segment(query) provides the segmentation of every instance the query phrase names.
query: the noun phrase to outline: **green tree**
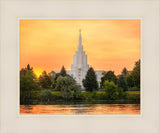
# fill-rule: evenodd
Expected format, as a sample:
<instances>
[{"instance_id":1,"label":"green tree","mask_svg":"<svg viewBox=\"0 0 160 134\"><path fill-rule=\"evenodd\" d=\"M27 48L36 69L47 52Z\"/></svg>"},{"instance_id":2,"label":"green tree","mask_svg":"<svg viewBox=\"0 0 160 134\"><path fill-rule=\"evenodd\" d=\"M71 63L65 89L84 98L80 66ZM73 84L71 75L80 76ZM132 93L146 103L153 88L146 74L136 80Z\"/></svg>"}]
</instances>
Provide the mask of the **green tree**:
<instances>
[{"instance_id":1,"label":"green tree","mask_svg":"<svg viewBox=\"0 0 160 134\"><path fill-rule=\"evenodd\" d=\"M108 99L110 100L114 100L117 99L118 96L117 91L117 85L114 85L116 84L112 81L110 81L110 82L106 80L104 83L104 90Z\"/></svg>"},{"instance_id":2,"label":"green tree","mask_svg":"<svg viewBox=\"0 0 160 134\"><path fill-rule=\"evenodd\" d=\"M131 75L132 75L134 83L135 88L136 87L140 87L140 60L136 62Z\"/></svg>"},{"instance_id":3,"label":"green tree","mask_svg":"<svg viewBox=\"0 0 160 134\"><path fill-rule=\"evenodd\" d=\"M39 82L42 88L51 88L52 83L50 78L49 75L48 76L46 71L44 71L43 71L41 76L40 74L39 81Z\"/></svg>"},{"instance_id":4,"label":"green tree","mask_svg":"<svg viewBox=\"0 0 160 134\"><path fill-rule=\"evenodd\" d=\"M117 88L118 98L119 99L126 99L128 96L129 95L125 92L124 92L122 88Z\"/></svg>"},{"instance_id":5,"label":"green tree","mask_svg":"<svg viewBox=\"0 0 160 134\"><path fill-rule=\"evenodd\" d=\"M56 89L59 89L61 92L63 98L67 101L73 99L73 95L72 92L76 93L74 94L79 93L78 90L79 92L79 88L76 84L76 81L70 76L66 76L62 77L64 76L59 76L56 83Z\"/></svg>"},{"instance_id":6,"label":"green tree","mask_svg":"<svg viewBox=\"0 0 160 134\"><path fill-rule=\"evenodd\" d=\"M93 68L91 66L87 72L86 77L85 75L85 79L83 79L83 86L85 87L86 91L92 92L93 91L98 89L98 84L95 72Z\"/></svg>"},{"instance_id":7,"label":"green tree","mask_svg":"<svg viewBox=\"0 0 160 134\"><path fill-rule=\"evenodd\" d=\"M64 66L62 66L62 68L60 72L61 77L62 76L66 76L67 74Z\"/></svg>"},{"instance_id":8,"label":"green tree","mask_svg":"<svg viewBox=\"0 0 160 134\"><path fill-rule=\"evenodd\" d=\"M33 70L33 68L31 68L29 64L27 66L27 70Z\"/></svg>"},{"instance_id":9,"label":"green tree","mask_svg":"<svg viewBox=\"0 0 160 134\"><path fill-rule=\"evenodd\" d=\"M124 75L120 75L117 82L118 86L118 87L123 89L123 91L127 91L128 89L127 83L125 79Z\"/></svg>"},{"instance_id":10,"label":"green tree","mask_svg":"<svg viewBox=\"0 0 160 134\"><path fill-rule=\"evenodd\" d=\"M53 88L56 88L56 85L58 77L61 76L60 73L56 73L56 74L54 78Z\"/></svg>"},{"instance_id":11,"label":"green tree","mask_svg":"<svg viewBox=\"0 0 160 134\"><path fill-rule=\"evenodd\" d=\"M42 90L40 94L40 97L41 101L45 102L49 101L48 102L52 99L52 94L50 90Z\"/></svg>"},{"instance_id":12,"label":"green tree","mask_svg":"<svg viewBox=\"0 0 160 134\"><path fill-rule=\"evenodd\" d=\"M55 81L56 73L53 71L51 71L48 75L51 81L51 88L54 88Z\"/></svg>"},{"instance_id":13,"label":"green tree","mask_svg":"<svg viewBox=\"0 0 160 134\"><path fill-rule=\"evenodd\" d=\"M74 99L80 99L81 95L81 87L79 85L75 84L74 83L73 89L74 93L73 94Z\"/></svg>"},{"instance_id":14,"label":"green tree","mask_svg":"<svg viewBox=\"0 0 160 134\"><path fill-rule=\"evenodd\" d=\"M126 78L128 86L131 87L136 87L140 88L140 61L139 59L136 63L135 61L135 65L131 73L129 74L127 74Z\"/></svg>"},{"instance_id":15,"label":"green tree","mask_svg":"<svg viewBox=\"0 0 160 134\"><path fill-rule=\"evenodd\" d=\"M31 93L32 90L38 90L39 88L37 81L37 78L33 71L33 67L32 69L29 64L28 64L26 68L22 68L20 71L20 102L23 103L29 103L32 98Z\"/></svg>"},{"instance_id":16,"label":"green tree","mask_svg":"<svg viewBox=\"0 0 160 134\"><path fill-rule=\"evenodd\" d=\"M100 87L103 88L104 84L104 83L106 80L110 82L113 81L116 85L117 81L117 78L113 71L109 71L105 73L104 73L103 77L101 79Z\"/></svg>"},{"instance_id":17,"label":"green tree","mask_svg":"<svg viewBox=\"0 0 160 134\"><path fill-rule=\"evenodd\" d=\"M54 81L53 88L56 88L56 83L59 76L64 76L62 77L66 76L70 76L66 73L65 67L63 65L60 72L61 73L56 73L55 78L54 76Z\"/></svg>"},{"instance_id":18,"label":"green tree","mask_svg":"<svg viewBox=\"0 0 160 134\"><path fill-rule=\"evenodd\" d=\"M126 68L124 67L121 73L122 75L126 76L128 72Z\"/></svg>"},{"instance_id":19,"label":"green tree","mask_svg":"<svg viewBox=\"0 0 160 134\"><path fill-rule=\"evenodd\" d=\"M30 66L28 63L27 68L22 68L20 71L20 90L23 91L30 91L37 88L36 78L37 80L36 76L33 71L33 68L30 68Z\"/></svg>"},{"instance_id":20,"label":"green tree","mask_svg":"<svg viewBox=\"0 0 160 134\"><path fill-rule=\"evenodd\" d=\"M133 76L131 74L127 74L126 77L126 79L128 87L134 87L134 85Z\"/></svg>"}]
</instances>

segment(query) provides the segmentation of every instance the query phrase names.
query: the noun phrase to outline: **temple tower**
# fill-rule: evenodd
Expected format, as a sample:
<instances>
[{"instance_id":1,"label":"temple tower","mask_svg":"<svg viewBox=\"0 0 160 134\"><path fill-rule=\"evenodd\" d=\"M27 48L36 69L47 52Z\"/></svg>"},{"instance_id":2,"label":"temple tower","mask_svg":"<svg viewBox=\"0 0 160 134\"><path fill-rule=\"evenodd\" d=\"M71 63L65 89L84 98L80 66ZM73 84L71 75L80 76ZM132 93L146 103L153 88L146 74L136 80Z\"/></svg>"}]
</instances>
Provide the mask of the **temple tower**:
<instances>
[{"instance_id":1,"label":"temple tower","mask_svg":"<svg viewBox=\"0 0 160 134\"><path fill-rule=\"evenodd\" d=\"M87 72L89 68L89 65L87 63L87 55L86 55L84 50L83 52L82 38L81 34L81 30L79 30L79 43L77 49L77 50L73 56L73 64L71 66L71 74L73 78L76 78L74 79L78 82L77 83L81 85L82 88L83 86L82 80L84 79Z\"/></svg>"}]
</instances>

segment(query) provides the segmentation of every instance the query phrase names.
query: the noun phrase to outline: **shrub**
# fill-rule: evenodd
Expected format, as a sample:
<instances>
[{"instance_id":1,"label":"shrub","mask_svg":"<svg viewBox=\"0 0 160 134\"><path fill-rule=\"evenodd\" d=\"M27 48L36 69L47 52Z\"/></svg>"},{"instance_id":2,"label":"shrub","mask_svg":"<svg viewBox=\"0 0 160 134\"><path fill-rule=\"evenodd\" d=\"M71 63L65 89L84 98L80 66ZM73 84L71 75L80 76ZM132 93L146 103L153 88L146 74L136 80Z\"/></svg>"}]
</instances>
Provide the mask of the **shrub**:
<instances>
[{"instance_id":1,"label":"shrub","mask_svg":"<svg viewBox=\"0 0 160 134\"><path fill-rule=\"evenodd\" d=\"M63 99L61 93L62 92L52 92L52 101L62 100Z\"/></svg>"},{"instance_id":2,"label":"shrub","mask_svg":"<svg viewBox=\"0 0 160 134\"><path fill-rule=\"evenodd\" d=\"M119 99L127 99L128 95L128 93L124 92L122 88L117 88L118 98Z\"/></svg>"},{"instance_id":3,"label":"shrub","mask_svg":"<svg viewBox=\"0 0 160 134\"><path fill-rule=\"evenodd\" d=\"M129 87L128 91L140 91L140 88L134 87L130 88Z\"/></svg>"},{"instance_id":4,"label":"shrub","mask_svg":"<svg viewBox=\"0 0 160 134\"><path fill-rule=\"evenodd\" d=\"M50 90L42 90L40 94L41 101L46 101L44 102L48 101L49 102L52 98L52 94Z\"/></svg>"},{"instance_id":5,"label":"shrub","mask_svg":"<svg viewBox=\"0 0 160 134\"><path fill-rule=\"evenodd\" d=\"M67 101L73 99L73 93L71 92L74 92L76 96L77 95L78 96L80 90L78 86L77 87L76 82L72 77L68 76L66 76L62 77L64 76L59 76L56 83L56 89L59 89L61 92L61 96L62 94L63 99Z\"/></svg>"},{"instance_id":6,"label":"shrub","mask_svg":"<svg viewBox=\"0 0 160 134\"><path fill-rule=\"evenodd\" d=\"M96 100L106 100L107 98L105 93L103 92L98 92L97 94L96 92L95 99Z\"/></svg>"},{"instance_id":7,"label":"shrub","mask_svg":"<svg viewBox=\"0 0 160 134\"><path fill-rule=\"evenodd\" d=\"M114 100L118 98L117 89L117 85L113 84L115 83L111 81L112 82L106 81L104 83L104 90L108 99L110 100Z\"/></svg>"}]
</instances>

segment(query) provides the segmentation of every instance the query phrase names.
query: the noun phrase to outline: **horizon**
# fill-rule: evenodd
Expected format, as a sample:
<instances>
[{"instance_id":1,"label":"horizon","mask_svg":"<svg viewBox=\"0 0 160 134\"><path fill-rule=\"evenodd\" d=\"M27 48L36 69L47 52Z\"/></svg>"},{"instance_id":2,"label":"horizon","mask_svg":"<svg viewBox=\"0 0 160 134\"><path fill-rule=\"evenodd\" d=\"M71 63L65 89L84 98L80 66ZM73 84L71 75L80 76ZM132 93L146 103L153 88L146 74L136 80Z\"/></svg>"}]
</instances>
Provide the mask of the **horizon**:
<instances>
[{"instance_id":1,"label":"horizon","mask_svg":"<svg viewBox=\"0 0 160 134\"><path fill-rule=\"evenodd\" d=\"M52 72L52 71L56 73L60 72L63 66L58 70L53 70L47 71L44 69L43 71L42 71L37 75L33 66L29 64L32 69L33 67L33 71L36 75L38 77L43 74L41 73L44 71L46 71L46 72L47 74ZM113 71L115 73L115 71L113 70L95 70L94 67L91 66L88 68L92 67L94 70L95 71L105 71L103 72ZM64 65L64 67L66 71L70 71L72 70L67 70ZM119 74L114 74L117 76L121 74L121 71ZM26 66L21 68L20 71L22 68L26 68L28 64ZM128 72L132 70L129 70L127 69ZM137 61L138 61L138 60L137 59Z\"/></svg>"},{"instance_id":2,"label":"horizon","mask_svg":"<svg viewBox=\"0 0 160 134\"><path fill-rule=\"evenodd\" d=\"M70 70L70 67L73 62L73 56L77 50L79 33L79 29L81 29L83 49L87 55L88 61L89 66L93 67L95 71L98 70L109 71L109 70L113 71L116 75L120 74L123 68L126 67L128 71L132 70L134 66L136 61L140 60L140 20L20 20L20 69L26 67L28 63L33 69L35 73L38 77L45 69L48 73L54 71L60 71L63 64L66 70Z\"/></svg>"}]
</instances>

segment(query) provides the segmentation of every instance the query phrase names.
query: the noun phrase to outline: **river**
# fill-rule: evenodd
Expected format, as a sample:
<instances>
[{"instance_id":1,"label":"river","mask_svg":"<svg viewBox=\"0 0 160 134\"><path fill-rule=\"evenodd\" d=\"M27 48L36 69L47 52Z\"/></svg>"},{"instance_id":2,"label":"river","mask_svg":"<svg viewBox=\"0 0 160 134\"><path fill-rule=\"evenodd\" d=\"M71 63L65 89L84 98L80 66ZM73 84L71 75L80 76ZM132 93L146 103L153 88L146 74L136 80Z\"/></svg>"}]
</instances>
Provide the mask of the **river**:
<instances>
[{"instance_id":1,"label":"river","mask_svg":"<svg viewBox=\"0 0 160 134\"><path fill-rule=\"evenodd\" d=\"M140 114L140 104L75 104L73 105L20 105L20 114L75 114L73 115L78 114L78 115L85 114L89 115L92 114L127 114Z\"/></svg>"}]
</instances>

